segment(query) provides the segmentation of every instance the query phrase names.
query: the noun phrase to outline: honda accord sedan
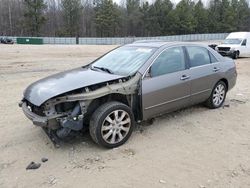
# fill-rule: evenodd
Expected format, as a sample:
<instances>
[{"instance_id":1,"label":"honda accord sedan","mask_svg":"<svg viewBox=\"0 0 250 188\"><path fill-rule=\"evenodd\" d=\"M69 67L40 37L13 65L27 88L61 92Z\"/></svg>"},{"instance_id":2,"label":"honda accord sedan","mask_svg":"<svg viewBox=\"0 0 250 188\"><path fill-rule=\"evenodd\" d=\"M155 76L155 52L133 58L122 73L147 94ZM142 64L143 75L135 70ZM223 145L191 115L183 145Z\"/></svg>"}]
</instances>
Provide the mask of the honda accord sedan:
<instances>
[{"instance_id":1,"label":"honda accord sedan","mask_svg":"<svg viewBox=\"0 0 250 188\"><path fill-rule=\"evenodd\" d=\"M91 136L94 142L104 147L111 148L117 147L125 143L131 135L136 122L140 122L167 113L189 106L200 103L204 103L208 107L212 109L218 108L222 106L228 91L233 88L236 82L237 73L234 61L231 59L223 57L211 48L207 46L198 44L188 43L148 42L135 43L119 47L104 55L88 65L61 73L56 74L40 80L30 85L24 92L23 98L19 105L22 109L24 113L34 124L43 128L54 135L58 138L67 138L70 134L84 130L89 130Z\"/></svg>"}]
</instances>

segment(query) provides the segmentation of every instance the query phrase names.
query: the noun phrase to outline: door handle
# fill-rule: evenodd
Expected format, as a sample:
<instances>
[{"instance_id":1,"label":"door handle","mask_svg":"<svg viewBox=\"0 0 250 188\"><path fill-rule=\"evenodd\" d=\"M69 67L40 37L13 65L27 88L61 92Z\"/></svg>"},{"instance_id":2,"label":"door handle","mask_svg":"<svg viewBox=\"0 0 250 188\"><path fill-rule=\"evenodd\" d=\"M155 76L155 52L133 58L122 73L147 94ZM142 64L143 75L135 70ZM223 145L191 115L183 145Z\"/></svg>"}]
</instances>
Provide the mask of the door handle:
<instances>
[{"instance_id":1,"label":"door handle","mask_svg":"<svg viewBox=\"0 0 250 188\"><path fill-rule=\"evenodd\" d=\"M190 77L191 76L183 75L182 76L180 79L184 81L185 80L189 79Z\"/></svg>"},{"instance_id":2,"label":"door handle","mask_svg":"<svg viewBox=\"0 0 250 188\"><path fill-rule=\"evenodd\" d=\"M214 72L218 72L220 69L221 68L214 67L213 70Z\"/></svg>"}]
</instances>

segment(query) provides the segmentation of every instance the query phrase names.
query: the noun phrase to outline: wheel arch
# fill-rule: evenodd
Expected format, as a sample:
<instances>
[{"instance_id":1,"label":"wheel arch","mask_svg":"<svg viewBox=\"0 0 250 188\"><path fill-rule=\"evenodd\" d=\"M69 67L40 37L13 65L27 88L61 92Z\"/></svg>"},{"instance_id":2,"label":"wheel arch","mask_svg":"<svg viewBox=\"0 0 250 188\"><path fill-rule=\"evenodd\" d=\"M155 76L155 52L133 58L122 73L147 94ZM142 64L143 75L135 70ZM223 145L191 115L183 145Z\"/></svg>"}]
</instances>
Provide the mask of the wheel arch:
<instances>
[{"instance_id":1,"label":"wheel arch","mask_svg":"<svg viewBox=\"0 0 250 188\"><path fill-rule=\"evenodd\" d=\"M90 118L97 108L103 104L112 101L116 101L124 104L132 108L131 100L129 100L131 97L131 95L126 95L118 93L110 93L112 94L108 94L99 98L97 98L91 101L89 105L87 110L87 114L86 115Z\"/></svg>"},{"instance_id":2,"label":"wheel arch","mask_svg":"<svg viewBox=\"0 0 250 188\"><path fill-rule=\"evenodd\" d=\"M221 81L225 83L227 88L226 88L228 91L229 85L228 80L225 78L221 78L223 79L220 79L217 83Z\"/></svg>"}]
</instances>

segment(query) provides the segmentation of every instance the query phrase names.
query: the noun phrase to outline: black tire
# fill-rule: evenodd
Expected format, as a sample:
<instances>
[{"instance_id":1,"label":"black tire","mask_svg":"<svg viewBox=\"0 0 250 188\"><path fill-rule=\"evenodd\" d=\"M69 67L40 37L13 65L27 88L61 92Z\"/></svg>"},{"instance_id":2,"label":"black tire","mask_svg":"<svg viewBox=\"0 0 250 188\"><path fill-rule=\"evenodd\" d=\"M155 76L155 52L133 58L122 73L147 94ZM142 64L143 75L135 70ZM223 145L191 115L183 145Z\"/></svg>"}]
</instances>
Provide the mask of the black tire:
<instances>
[{"instance_id":1,"label":"black tire","mask_svg":"<svg viewBox=\"0 0 250 188\"><path fill-rule=\"evenodd\" d=\"M93 114L90 120L89 131L92 138L94 142L95 142L101 146L108 148L114 148L120 146L126 142L132 134L135 124L134 116L130 108L126 105L122 103L113 101L114 102L108 102L99 107ZM111 117L111 120L115 121L115 125L111 124L111 122L109 126L104 126L105 123L109 123L110 122L105 119L112 116L111 115L115 113L115 112L119 111L119 113L125 113L129 121L130 119L130 123L125 126L129 125L129 129L128 127L125 129L128 129L125 134L124 135L123 139L115 143L109 143L108 140L109 139L105 140L105 135L103 135L104 130L101 128L106 127L113 127L106 131L108 131L108 133L113 131L115 126L118 130L115 130L115 133L113 132L109 137L114 135L112 134L116 134L115 139L119 137L117 135L120 130L121 134L126 132L120 129L117 126L122 126L123 128L123 125L119 125L114 116L114 120ZM126 121L122 121L120 122L124 122ZM105 134L108 135L106 132Z\"/></svg>"},{"instance_id":2,"label":"black tire","mask_svg":"<svg viewBox=\"0 0 250 188\"><path fill-rule=\"evenodd\" d=\"M235 51L232 56L233 59L238 59L239 57L239 51Z\"/></svg>"},{"instance_id":3,"label":"black tire","mask_svg":"<svg viewBox=\"0 0 250 188\"><path fill-rule=\"evenodd\" d=\"M211 94L209 98L205 103L208 108L213 109L220 108L223 104L225 100L227 93L227 87L225 83L226 82L220 81L214 86L214 87ZM217 104L214 102L214 98L216 94L215 91L216 93L216 87L217 89L220 85L223 86L224 90L224 92L225 92L223 97L221 101Z\"/></svg>"}]
</instances>

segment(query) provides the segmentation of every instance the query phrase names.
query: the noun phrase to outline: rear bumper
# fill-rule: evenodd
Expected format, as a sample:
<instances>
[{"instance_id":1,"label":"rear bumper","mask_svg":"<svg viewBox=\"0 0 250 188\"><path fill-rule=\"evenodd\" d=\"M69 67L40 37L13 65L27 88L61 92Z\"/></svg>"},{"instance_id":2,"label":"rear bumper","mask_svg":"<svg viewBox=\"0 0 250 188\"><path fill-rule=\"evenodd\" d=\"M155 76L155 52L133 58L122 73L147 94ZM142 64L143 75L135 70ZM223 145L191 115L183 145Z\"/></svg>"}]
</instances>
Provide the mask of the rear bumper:
<instances>
[{"instance_id":1,"label":"rear bumper","mask_svg":"<svg viewBox=\"0 0 250 188\"><path fill-rule=\"evenodd\" d=\"M36 125L42 127L46 127L48 126L49 118L47 117L43 117L36 114L31 111L28 107L26 103L27 102L23 102L23 101L19 103L19 107L21 107L26 117L32 121L34 125Z\"/></svg>"}]
</instances>

